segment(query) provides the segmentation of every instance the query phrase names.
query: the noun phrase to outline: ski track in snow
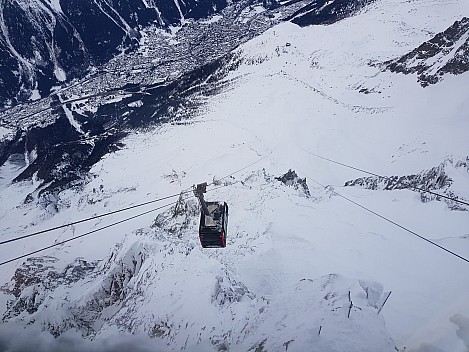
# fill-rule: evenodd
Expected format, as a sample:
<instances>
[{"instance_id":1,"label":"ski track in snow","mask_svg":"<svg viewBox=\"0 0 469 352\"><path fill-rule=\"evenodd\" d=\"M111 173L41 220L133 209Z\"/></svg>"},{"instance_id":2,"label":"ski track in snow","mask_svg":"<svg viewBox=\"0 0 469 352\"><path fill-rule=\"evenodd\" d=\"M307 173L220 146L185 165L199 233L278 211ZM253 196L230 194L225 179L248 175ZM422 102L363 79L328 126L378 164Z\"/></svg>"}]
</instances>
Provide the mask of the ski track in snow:
<instances>
[{"instance_id":1,"label":"ski track in snow","mask_svg":"<svg viewBox=\"0 0 469 352\"><path fill-rule=\"evenodd\" d=\"M357 15L332 25L300 28L290 23L282 23L237 49L244 61L227 79L237 81L230 89L209 100L205 110L192 124L165 125L154 131L132 134L125 140L126 148L107 155L90 170L93 176L81 191L70 189L40 204L22 202L30 192L34 196L38 180L0 186L0 218L2 240L187 190L195 183L215 181L264 157L260 162L221 181L226 186L205 195L207 200L225 200L230 206L228 247L220 250L201 250L197 237L198 211L194 197L186 194L187 214L174 217L164 209L43 253L58 259L54 264L58 273L79 256L88 261L102 260L93 275L46 292L39 310L31 315L23 312L12 321L23 324L63 326L63 321L73 321L72 312L82 311L87 302L101 299L120 268L134 268L135 272L124 280L125 300L118 300L100 312L94 324L96 341L124 332L151 335L172 350L219 350L246 351L253 347L268 350L306 351L313 346L321 351L396 351L426 351L425 347L457 352L468 350L463 339L464 317L469 317L467 264L345 201L329 190L316 185L313 180L332 186L339 193L464 256L469 256L469 211L450 211L444 202L421 203L419 194L407 190L377 191L341 186L348 180L364 176L360 172L342 168L310 156L304 149L384 175L411 175L438 165L447 157L466 158L469 147L467 136L467 99L468 73L450 78L424 89L415 82L415 77L381 72L378 66L362 64L397 58L452 24L466 6L464 0L441 3L432 0L398 3L379 0ZM12 246L0 246L0 258L10 258L165 204L158 203L39 236ZM274 179L291 169L307 179L311 197ZM0 175L8 180L25 166L17 160L11 160L0 168ZM468 192L469 175L451 170L455 189ZM0 268L2 281L8 283L22 260ZM377 311L388 291L391 295L378 316ZM359 93L359 87L369 88L370 94ZM2 303L10 297L4 292Z\"/></svg>"}]
</instances>

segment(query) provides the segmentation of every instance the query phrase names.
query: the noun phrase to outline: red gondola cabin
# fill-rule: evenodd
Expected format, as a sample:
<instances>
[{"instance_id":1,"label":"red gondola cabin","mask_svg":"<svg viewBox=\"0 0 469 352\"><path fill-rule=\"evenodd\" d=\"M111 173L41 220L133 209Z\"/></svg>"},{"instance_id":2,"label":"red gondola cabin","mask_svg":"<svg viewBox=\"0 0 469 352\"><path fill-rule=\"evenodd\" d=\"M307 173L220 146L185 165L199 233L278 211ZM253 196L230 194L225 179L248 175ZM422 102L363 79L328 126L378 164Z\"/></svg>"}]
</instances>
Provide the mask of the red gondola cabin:
<instances>
[{"instance_id":1,"label":"red gondola cabin","mask_svg":"<svg viewBox=\"0 0 469 352\"><path fill-rule=\"evenodd\" d=\"M202 209L201 213L199 231L199 236L201 244L203 248L222 248L226 247L226 239L228 219L228 206L226 202L205 202L210 215L206 215Z\"/></svg>"}]
</instances>

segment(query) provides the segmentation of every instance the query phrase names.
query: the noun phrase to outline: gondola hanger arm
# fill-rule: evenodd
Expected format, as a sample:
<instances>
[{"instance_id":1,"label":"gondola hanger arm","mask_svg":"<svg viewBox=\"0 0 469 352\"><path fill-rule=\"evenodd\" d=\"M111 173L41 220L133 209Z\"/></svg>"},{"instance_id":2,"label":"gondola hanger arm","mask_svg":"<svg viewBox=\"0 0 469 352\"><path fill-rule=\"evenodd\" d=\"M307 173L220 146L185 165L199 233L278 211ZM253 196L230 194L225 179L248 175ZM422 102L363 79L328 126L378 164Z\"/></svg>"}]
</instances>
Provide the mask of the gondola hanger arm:
<instances>
[{"instance_id":1,"label":"gondola hanger arm","mask_svg":"<svg viewBox=\"0 0 469 352\"><path fill-rule=\"evenodd\" d=\"M210 213L206 204L203 194L206 193L207 182L203 182L205 183L198 184L193 186L193 190L194 194L198 199L201 205L203 211L206 216L210 216Z\"/></svg>"}]
</instances>

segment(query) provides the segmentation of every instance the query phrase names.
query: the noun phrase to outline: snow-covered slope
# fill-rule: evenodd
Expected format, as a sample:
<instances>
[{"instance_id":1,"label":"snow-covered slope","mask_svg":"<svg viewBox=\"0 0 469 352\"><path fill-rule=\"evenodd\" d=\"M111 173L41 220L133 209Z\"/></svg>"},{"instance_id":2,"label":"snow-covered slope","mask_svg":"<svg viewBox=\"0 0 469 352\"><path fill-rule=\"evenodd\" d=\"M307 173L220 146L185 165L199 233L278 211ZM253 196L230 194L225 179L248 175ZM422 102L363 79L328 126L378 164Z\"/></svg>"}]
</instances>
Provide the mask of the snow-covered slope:
<instances>
[{"instance_id":1,"label":"snow-covered slope","mask_svg":"<svg viewBox=\"0 0 469 352\"><path fill-rule=\"evenodd\" d=\"M392 0L378 0L355 16L328 26L301 27L284 22L238 48L233 57L238 60L226 77L225 90L207 100L192 118L127 136L124 148L108 155L92 167L89 180L83 187L67 189L42 204L23 201L39 185L37 180L0 184L2 240L188 190L197 182L210 181L207 200L224 200L231 206L227 249L202 250L197 239L198 205L189 192L182 195L176 207L158 208L173 201L156 203L0 247L0 257L5 260L148 211L156 211L46 251L47 256L27 259L1 266L4 325L37 327L58 335L74 332L101 344L119 334L147 335L140 340L166 350L297 351L467 351L469 340L468 262L454 256L342 198L338 193L468 259L469 255L468 206L453 208L444 202L401 187L355 187L343 185L368 175L316 158L313 153L385 176L424 175L434 191L446 192L467 203L469 198L467 119L469 74L447 75L444 80L424 88L411 76L389 72L384 63L406 54L469 14L466 0L447 2L428 0L398 3ZM291 169L306 181L308 187L278 180ZM12 161L1 168L2 178L17 172ZM3 334L4 343L15 345L15 340ZM442 173L452 181L440 183Z\"/></svg>"}]
</instances>

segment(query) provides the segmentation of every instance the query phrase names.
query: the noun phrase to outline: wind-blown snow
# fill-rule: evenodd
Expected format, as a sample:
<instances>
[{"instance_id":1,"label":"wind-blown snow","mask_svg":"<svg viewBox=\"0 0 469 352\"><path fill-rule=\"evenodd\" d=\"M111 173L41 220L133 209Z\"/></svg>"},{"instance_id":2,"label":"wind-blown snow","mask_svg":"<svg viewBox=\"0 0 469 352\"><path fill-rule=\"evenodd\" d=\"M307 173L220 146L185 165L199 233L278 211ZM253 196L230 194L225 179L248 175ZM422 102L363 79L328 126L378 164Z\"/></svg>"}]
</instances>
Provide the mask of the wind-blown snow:
<instances>
[{"instance_id":1,"label":"wind-blown snow","mask_svg":"<svg viewBox=\"0 0 469 352\"><path fill-rule=\"evenodd\" d=\"M464 256L469 257L469 211L451 211L443 201L421 202L420 195L409 190L377 191L343 186L346 181L363 176L359 171L343 168L312 156L312 152L383 175L411 175L433 167L448 159L467 160L469 145L467 134L467 90L469 74L450 76L440 83L422 89L412 77L382 71L379 63L404 54L452 24L467 6L463 0L444 3L431 0L400 3L379 0L356 16L328 26L301 27L285 22L237 49L242 64L227 77L235 82L229 89L208 101L204 111L186 124L169 124L151 132L131 134L125 141L126 147L105 157L91 169L92 176L82 191L69 189L39 206L22 202L29 193L35 195L34 181L4 187L0 195L2 240L186 190L205 180L225 187L206 193L206 200L225 200L230 206L228 247L220 250L201 250L197 236L198 210L191 194L184 196L185 213L164 209L48 251L58 273L78 257L90 262L102 259L93 274L42 293L39 309L31 314L23 311L9 321L24 324L64 328L64 324L99 340L124 332L143 333L168 343L168 349L269 350L371 351L436 350L462 352L467 350L465 318L469 317L467 263L451 255L337 196L335 191ZM0 246L0 258L8 258L157 207L158 203L37 237L15 246ZM310 198L274 179L291 169L307 180ZM469 175L450 168L450 175L461 197L467 197ZM8 281L22 260L0 268L3 281ZM93 333L74 323L75 311L85 321L93 321ZM85 310L95 302L101 302L98 310ZM389 290L393 292L383 308L383 299Z\"/></svg>"}]
</instances>

